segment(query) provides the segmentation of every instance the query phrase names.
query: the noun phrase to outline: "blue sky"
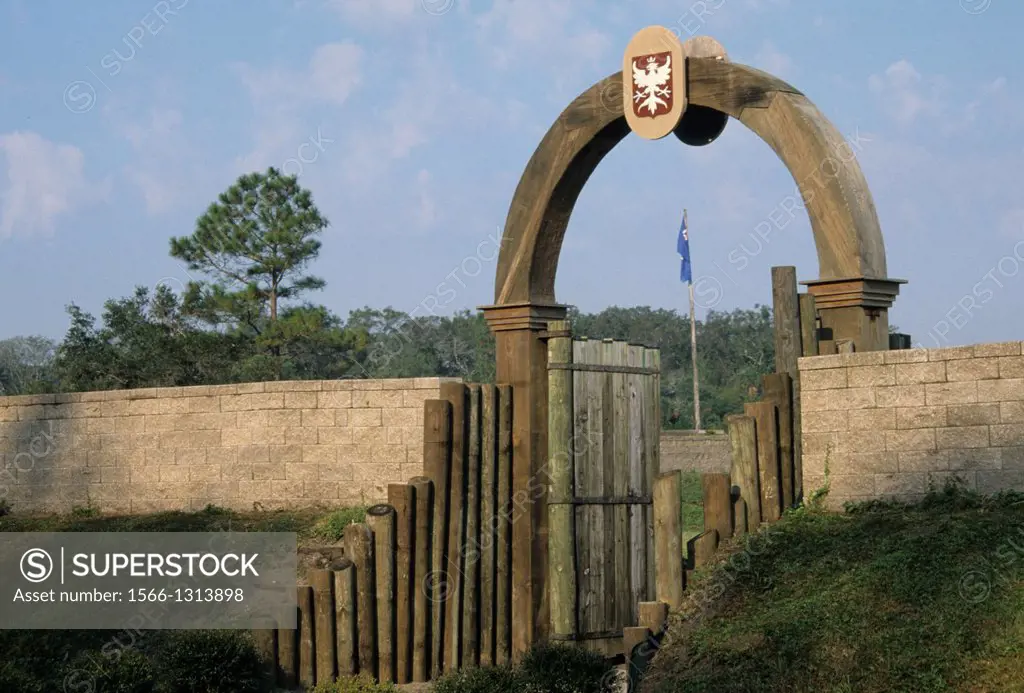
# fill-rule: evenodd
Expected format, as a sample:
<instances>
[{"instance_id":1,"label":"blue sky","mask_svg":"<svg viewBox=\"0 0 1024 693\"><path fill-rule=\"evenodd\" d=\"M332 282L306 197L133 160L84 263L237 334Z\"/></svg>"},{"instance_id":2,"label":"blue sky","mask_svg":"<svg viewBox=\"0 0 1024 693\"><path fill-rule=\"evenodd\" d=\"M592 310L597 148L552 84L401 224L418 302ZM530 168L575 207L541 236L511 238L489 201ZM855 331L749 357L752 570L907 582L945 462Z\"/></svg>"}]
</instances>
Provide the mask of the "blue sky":
<instances>
[{"instance_id":1,"label":"blue sky","mask_svg":"<svg viewBox=\"0 0 1024 693\"><path fill-rule=\"evenodd\" d=\"M190 277L168 254L168 238L191 233L196 218L239 174L273 165L299 175L331 223L313 271L328 280L327 288L312 297L342 315L365 305L444 314L492 302L497 243L519 175L546 130L572 98L619 67L625 45L638 29L653 24L720 39L734 60L774 73L804 91L853 143L878 207L892 277L907 279L890 318L925 347L1018 339L1024 280L1024 206L1019 191L1024 165L1024 59L1020 37L1024 5L1006 0L852 1L730 0L624 2L544 0L220 0L105 0L101 3L1 0L0 5L0 295L4 295L0 339L24 333L60 337L68 325L64 306L72 301L98 316L107 298L129 295L135 285L181 287ZM809 222L801 215L756 238L795 186L787 171L765 144L734 120L709 147L688 148L671 137L653 142L630 136L603 161L580 196L565 239L556 287L557 299L592 312L610 305L648 305L686 310L686 288L679 283L675 239L683 207L688 209L695 281L707 290L697 315L769 301L771 265L796 264L801 281L818 277Z\"/></svg>"}]
</instances>

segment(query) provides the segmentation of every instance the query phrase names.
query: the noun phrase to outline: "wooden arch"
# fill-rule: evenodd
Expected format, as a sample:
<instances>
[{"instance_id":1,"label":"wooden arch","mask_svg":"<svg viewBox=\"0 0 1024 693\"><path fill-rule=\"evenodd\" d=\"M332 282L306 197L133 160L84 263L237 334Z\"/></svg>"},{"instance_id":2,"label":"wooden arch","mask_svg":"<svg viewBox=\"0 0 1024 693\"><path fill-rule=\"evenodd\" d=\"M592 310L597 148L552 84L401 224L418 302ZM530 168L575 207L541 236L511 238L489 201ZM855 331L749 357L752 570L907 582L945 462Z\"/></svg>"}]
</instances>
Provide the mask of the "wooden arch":
<instances>
[{"instance_id":1,"label":"wooden arch","mask_svg":"<svg viewBox=\"0 0 1024 693\"><path fill-rule=\"evenodd\" d=\"M742 122L770 146L787 167L800 189L813 231L822 279L887 278L884 244L873 200L858 162L840 133L801 92L779 79L751 67L710 58L688 58L688 103L718 110ZM518 185L505 226L495 285L495 304L554 301L554 280L564 233L579 192L602 158L630 132L623 113L621 74L616 73L592 86L569 105L544 137L527 166Z\"/></svg>"},{"instance_id":2,"label":"wooden arch","mask_svg":"<svg viewBox=\"0 0 1024 693\"><path fill-rule=\"evenodd\" d=\"M630 132L624 116L621 73L613 74L593 86L572 102L550 128L530 160L517 187L506 222L497 267L494 305L482 308L496 339L496 377L513 388L513 497L525 500L512 527L512 642L517 655L548 634L546 465L548 412L546 330L549 321L564 319L565 307L555 302L554 283L563 237L580 191L602 158ZM772 147L796 181L809 216L817 250L820 278L806 283L815 296L822 327L832 329L834 339L852 339L857 351L888 349L888 310L902 281L888 279L883 240L873 200L855 156L838 131L800 91L773 76L750 67L712 58L688 57L687 62L687 93L689 104L711 108L739 120Z\"/></svg>"}]
</instances>

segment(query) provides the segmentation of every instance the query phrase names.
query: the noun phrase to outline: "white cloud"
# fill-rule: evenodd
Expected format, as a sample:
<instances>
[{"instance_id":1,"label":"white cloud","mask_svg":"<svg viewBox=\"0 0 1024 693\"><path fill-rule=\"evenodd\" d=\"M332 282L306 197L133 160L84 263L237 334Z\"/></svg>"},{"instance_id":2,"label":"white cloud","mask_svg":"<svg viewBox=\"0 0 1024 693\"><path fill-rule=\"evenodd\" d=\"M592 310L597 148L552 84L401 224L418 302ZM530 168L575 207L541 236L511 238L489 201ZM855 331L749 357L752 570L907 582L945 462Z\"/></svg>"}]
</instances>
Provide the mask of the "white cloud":
<instances>
[{"instance_id":1,"label":"white cloud","mask_svg":"<svg viewBox=\"0 0 1024 693\"><path fill-rule=\"evenodd\" d=\"M259 69L245 63L234 66L250 96L255 113L252 149L235 162L235 169L247 171L262 169L269 165L280 166L285 157L294 156L294 149L305 141L303 116L311 107L321 104L337 107L344 105L361 83L364 53L361 47L351 42L342 42L321 45L315 49L305 69L291 70L281 68Z\"/></svg>"},{"instance_id":2,"label":"white cloud","mask_svg":"<svg viewBox=\"0 0 1024 693\"><path fill-rule=\"evenodd\" d=\"M422 11L421 0L326 0L326 5L337 13L345 20L364 23L399 21L405 21L415 16L418 11Z\"/></svg>"},{"instance_id":3,"label":"white cloud","mask_svg":"<svg viewBox=\"0 0 1024 693\"><path fill-rule=\"evenodd\" d=\"M883 75L871 75L868 81L869 89L881 99L882 107L893 120L902 125L910 125L921 116L938 116L943 109L944 81L940 78L925 79L909 61L902 59L887 67Z\"/></svg>"},{"instance_id":4,"label":"white cloud","mask_svg":"<svg viewBox=\"0 0 1024 693\"><path fill-rule=\"evenodd\" d=\"M79 206L104 198L109 189L107 183L93 185L85 177L83 152L73 145L53 143L33 131L16 131L0 135L0 149L7 162L7 180L0 193L0 240L16 235L28 236L34 234L53 235L56 220Z\"/></svg>"},{"instance_id":5,"label":"white cloud","mask_svg":"<svg viewBox=\"0 0 1024 693\"><path fill-rule=\"evenodd\" d=\"M479 39L481 48L490 53L491 61L502 67L534 60L550 65L550 75L557 80L567 78L575 82L575 76L571 73L599 62L610 50L612 42L608 35L589 25L583 18L585 8L566 0L495 0L492 8L477 18L480 29Z\"/></svg>"},{"instance_id":6,"label":"white cloud","mask_svg":"<svg viewBox=\"0 0 1024 693\"><path fill-rule=\"evenodd\" d=\"M123 167L126 177L141 190L149 214L154 215L169 211L180 201L186 191L197 183L197 169L201 168L196 159L195 152L182 131L183 121L181 112L175 109L152 109L146 122L129 124L123 128L124 135L131 145L137 157L134 162Z\"/></svg>"}]
</instances>

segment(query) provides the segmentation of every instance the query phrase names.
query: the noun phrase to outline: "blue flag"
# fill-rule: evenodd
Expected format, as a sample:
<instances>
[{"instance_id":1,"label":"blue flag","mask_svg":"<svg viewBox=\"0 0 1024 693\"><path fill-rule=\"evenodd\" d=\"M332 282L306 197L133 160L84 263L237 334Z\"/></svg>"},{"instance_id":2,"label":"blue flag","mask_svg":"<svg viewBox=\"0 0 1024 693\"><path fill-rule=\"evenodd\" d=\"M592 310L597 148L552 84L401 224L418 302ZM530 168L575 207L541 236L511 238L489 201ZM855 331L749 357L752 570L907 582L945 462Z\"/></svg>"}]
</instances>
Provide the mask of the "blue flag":
<instances>
[{"instance_id":1,"label":"blue flag","mask_svg":"<svg viewBox=\"0 0 1024 693\"><path fill-rule=\"evenodd\" d=\"M692 283L692 267L689 248L688 233L686 225L685 214L680 228L677 243L677 251L681 260L681 271L680 278L682 282Z\"/></svg>"}]
</instances>

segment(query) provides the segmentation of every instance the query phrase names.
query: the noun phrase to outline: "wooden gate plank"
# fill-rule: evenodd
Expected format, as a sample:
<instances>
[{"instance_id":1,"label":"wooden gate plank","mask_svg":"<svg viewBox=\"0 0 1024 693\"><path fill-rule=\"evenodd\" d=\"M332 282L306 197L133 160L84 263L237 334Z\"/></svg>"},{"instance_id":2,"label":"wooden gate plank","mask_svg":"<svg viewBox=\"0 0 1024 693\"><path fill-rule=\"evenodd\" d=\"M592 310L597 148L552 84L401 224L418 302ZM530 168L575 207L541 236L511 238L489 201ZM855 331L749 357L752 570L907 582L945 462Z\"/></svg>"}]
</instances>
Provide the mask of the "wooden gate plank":
<instances>
[{"instance_id":1,"label":"wooden gate plank","mask_svg":"<svg viewBox=\"0 0 1024 693\"><path fill-rule=\"evenodd\" d=\"M646 486L643 438L643 405L642 376L638 374L628 374L627 381L629 442L628 447L628 462L629 474L627 491L629 495L642 496L649 493ZM630 506L627 511L629 516L629 543L632 548L630 569L631 601L637 603L650 600L652 594L648 592L648 574L653 571L653 557L648 551L646 538L648 529L644 508L637 506ZM632 367L641 367L643 363L643 346L627 345L627 364Z\"/></svg>"},{"instance_id":2,"label":"wooden gate plank","mask_svg":"<svg viewBox=\"0 0 1024 693\"><path fill-rule=\"evenodd\" d=\"M612 517L614 557L614 594L610 595L613 600L615 611L613 623L615 628L623 628L636 624L637 600L633 598L631 580L631 558L629 510L624 504L610 507ZM612 373L611 379L612 438L611 442L612 476L611 497L623 498L628 494L630 474L629 461L629 399L625 374ZM606 362L614 366L626 366L628 361L628 343L617 341L606 346Z\"/></svg>"},{"instance_id":3,"label":"wooden gate plank","mask_svg":"<svg viewBox=\"0 0 1024 693\"><path fill-rule=\"evenodd\" d=\"M549 371L548 384L549 397L548 414L549 514L549 591L552 634L557 637L575 636L577 613L574 521L575 507L571 502L573 495L573 385L574 371L565 369ZM559 336L548 339L548 360L554 363L567 363L572 361L573 344L570 336ZM569 321L551 321L549 332L569 332Z\"/></svg>"},{"instance_id":4,"label":"wooden gate plank","mask_svg":"<svg viewBox=\"0 0 1024 693\"><path fill-rule=\"evenodd\" d=\"M645 472L645 494L653 495L654 483L660 472L660 379L657 375L643 375L645 401L643 411L644 420ZM655 550L654 531L655 518L653 506L647 506L645 510L645 527L647 531L647 553L652 556ZM643 364L646 368L660 369L660 352L656 349L645 346ZM655 571L649 571L647 588L649 596L655 592Z\"/></svg>"}]
</instances>

